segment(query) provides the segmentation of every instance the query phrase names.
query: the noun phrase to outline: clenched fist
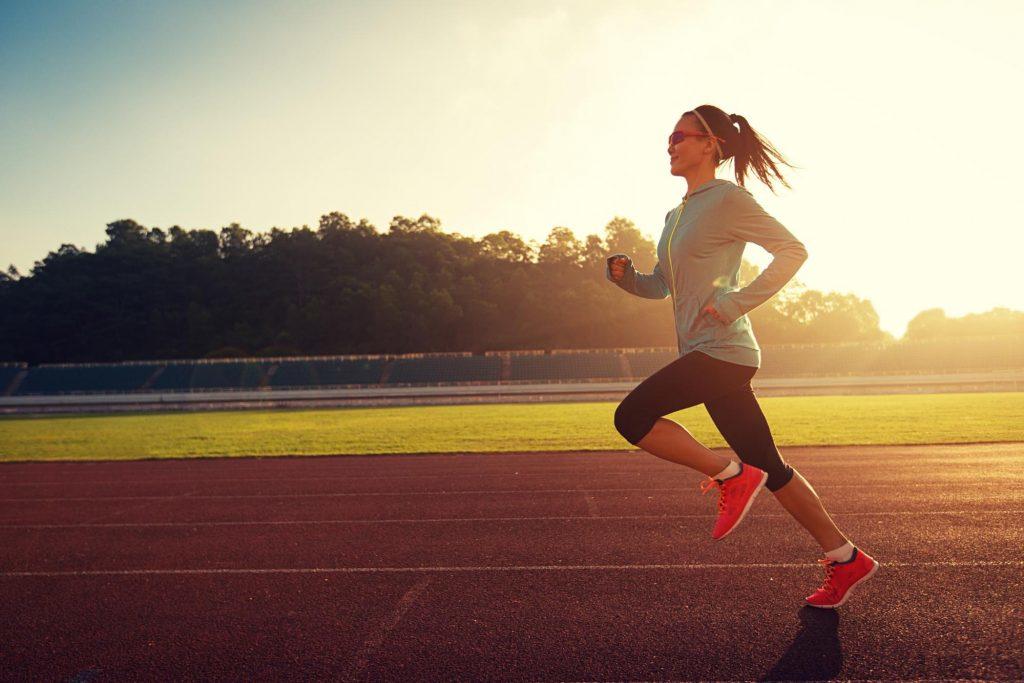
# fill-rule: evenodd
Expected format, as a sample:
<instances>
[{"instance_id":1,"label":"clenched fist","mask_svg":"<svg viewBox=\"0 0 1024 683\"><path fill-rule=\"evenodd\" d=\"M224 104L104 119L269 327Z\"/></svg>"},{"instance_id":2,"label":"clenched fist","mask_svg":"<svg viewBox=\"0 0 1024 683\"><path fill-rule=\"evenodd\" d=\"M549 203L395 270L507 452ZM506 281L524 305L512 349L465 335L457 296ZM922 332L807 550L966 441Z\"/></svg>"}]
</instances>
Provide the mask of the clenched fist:
<instances>
[{"instance_id":1,"label":"clenched fist","mask_svg":"<svg viewBox=\"0 0 1024 683\"><path fill-rule=\"evenodd\" d=\"M623 254L615 254L607 258L611 279L615 282L619 282L624 276L627 268L631 266L631 261L629 257Z\"/></svg>"}]
</instances>

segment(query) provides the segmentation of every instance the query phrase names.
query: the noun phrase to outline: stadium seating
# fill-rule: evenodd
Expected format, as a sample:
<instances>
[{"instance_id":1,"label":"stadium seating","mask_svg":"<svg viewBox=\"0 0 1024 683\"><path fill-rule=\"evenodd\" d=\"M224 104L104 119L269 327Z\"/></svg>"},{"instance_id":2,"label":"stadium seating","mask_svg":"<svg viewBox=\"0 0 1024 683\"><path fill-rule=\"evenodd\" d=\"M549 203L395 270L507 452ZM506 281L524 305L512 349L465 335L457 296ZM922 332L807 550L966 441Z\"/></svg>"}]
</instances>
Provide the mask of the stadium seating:
<instances>
[{"instance_id":1,"label":"stadium seating","mask_svg":"<svg viewBox=\"0 0 1024 683\"><path fill-rule=\"evenodd\" d=\"M996 337L965 337L902 343L888 348L886 354L872 370L879 372L951 372L1007 369L1024 367L1024 343L1014 335Z\"/></svg>"},{"instance_id":2,"label":"stadium seating","mask_svg":"<svg viewBox=\"0 0 1024 683\"><path fill-rule=\"evenodd\" d=\"M516 381L549 381L598 380L602 379L613 380L623 378L623 370L619 360L620 352L587 352L563 352L548 354L513 354L511 358L511 372L510 379Z\"/></svg>"},{"instance_id":3,"label":"stadium seating","mask_svg":"<svg viewBox=\"0 0 1024 683\"><path fill-rule=\"evenodd\" d=\"M181 391L227 389L254 389L259 387L262 379L272 364L264 362L232 361L214 362L170 363L156 379L151 388L155 391Z\"/></svg>"},{"instance_id":4,"label":"stadium seating","mask_svg":"<svg viewBox=\"0 0 1024 683\"><path fill-rule=\"evenodd\" d=\"M421 358L399 358L395 360L387 384L409 383L476 382L498 382L501 376L501 358L497 356L425 356Z\"/></svg>"},{"instance_id":5,"label":"stadium seating","mask_svg":"<svg viewBox=\"0 0 1024 683\"><path fill-rule=\"evenodd\" d=\"M762 348L762 365L759 371L759 376L782 377L923 373L942 374L956 372L1018 369L1024 367L1024 345L1013 334L994 337L971 337L892 343L797 344L766 346Z\"/></svg>"},{"instance_id":6,"label":"stadium seating","mask_svg":"<svg viewBox=\"0 0 1024 683\"><path fill-rule=\"evenodd\" d=\"M128 392L138 390L160 366L159 364L135 364L109 365L78 365L40 366L31 368L14 395L41 395L59 393L95 393Z\"/></svg>"},{"instance_id":7,"label":"stadium seating","mask_svg":"<svg viewBox=\"0 0 1024 683\"><path fill-rule=\"evenodd\" d=\"M11 383L25 368L25 364L5 363L0 365L0 396L4 395Z\"/></svg>"},{"instance_id":8,"label":"stadium seating","mask_svg":"<svg viewBox=\"0 0 1024 683\"><path fill-rule=\"evenodd\" d=\"M371 359L352 359L312 360L298 359L282 360L269 382L269 386L276 388L324 387L377 384L380 380L385 361L379 358Z\"/></svg>"},{"instance_id":9,"label":"stadium seating","mask_svg":"<svg viewBox=\"0 0 1024 683\"><path fill-rule=\"evenodd\" d=\"M675 360L678 356L677 348L666 348L664 349L640 349L624 353L632 372L629 379L644 379Z\"/></svg>"},{"instance_id":10,"label":"stadium seating","mask_svg":"<svg viewBox=\"0 0 1024 683\"><path fill-rule=\"evenodd\" d=\"M875 343L859 343L855 344L792 344L762 347L760 377L787 377L871 374L873 368L878 367L887 352L883 345Z\"/></svg>"},{"instance_id":11,"label":"stadium seating","mask_svg":"<svg viewBox=\"0 0 1024 683\"><path fill-rule=\"evenodd\" d=\"M387 356L209 360L111 364L45 365L31 368L14 391L15 395L132 392L141 391L170 392L225 390L283 389L460 383L495 383L503 381L503 368L507 368L509 382L641 381L677 358L676 347L654 348L539 352L512 351L482 355L460 354L418 354ZM788 344L763 346L759 377L862 376L890 374L980 372L1024 368L1024 345L1015 334L890 343ZM0 393L5 392L26 368L25 364L0 364Z\"/></svg>"}]
</instances>

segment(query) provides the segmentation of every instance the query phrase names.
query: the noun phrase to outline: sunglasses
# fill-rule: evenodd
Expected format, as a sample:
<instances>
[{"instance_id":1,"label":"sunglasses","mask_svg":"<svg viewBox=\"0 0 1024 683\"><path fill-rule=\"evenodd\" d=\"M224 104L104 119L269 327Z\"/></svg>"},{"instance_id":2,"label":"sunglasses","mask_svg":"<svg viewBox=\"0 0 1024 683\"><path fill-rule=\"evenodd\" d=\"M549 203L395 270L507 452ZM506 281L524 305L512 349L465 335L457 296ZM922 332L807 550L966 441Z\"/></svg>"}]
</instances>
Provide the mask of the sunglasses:
<instances>
[{"instance_id":1,"label":"sunglasses","mask_svg":"<svg viewBox=\"0 0 1024 683\"><path fill-rule=\"evenodd\" d=\"M683 141L686 137L714 137L722 142L726 142L722 138L705 133L688 131L675 131L669 135L669 145L671 146Z\"/></svg>"}]
</instances>

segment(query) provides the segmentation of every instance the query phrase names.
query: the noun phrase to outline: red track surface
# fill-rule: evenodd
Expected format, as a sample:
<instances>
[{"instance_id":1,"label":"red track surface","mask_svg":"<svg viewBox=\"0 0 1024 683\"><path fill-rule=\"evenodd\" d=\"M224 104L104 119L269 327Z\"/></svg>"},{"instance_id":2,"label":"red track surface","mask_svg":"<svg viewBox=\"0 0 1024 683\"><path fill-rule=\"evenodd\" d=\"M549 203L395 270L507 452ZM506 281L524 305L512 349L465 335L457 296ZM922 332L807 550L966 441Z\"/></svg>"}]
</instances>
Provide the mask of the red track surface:
<instances>
[{"instance_id":1,"label":"red track surface","mask_svg":"<svg viewBox=\"0 0 1024 683\"><path fill-rule=\"evenodd\" d=\"M701 475L640 452L225 459L0 465L0 675L4 680L167 678L494 679L562 680L1022 678L1024 630L1024 443L963 446L788 448L783 455L813 483L841 529L883 565L838 611L803 607L803 599L822 581L819 546L765 491L740 528L719 543L710 538L715 502L697 490Z\"/></svg>"}]
</instances>

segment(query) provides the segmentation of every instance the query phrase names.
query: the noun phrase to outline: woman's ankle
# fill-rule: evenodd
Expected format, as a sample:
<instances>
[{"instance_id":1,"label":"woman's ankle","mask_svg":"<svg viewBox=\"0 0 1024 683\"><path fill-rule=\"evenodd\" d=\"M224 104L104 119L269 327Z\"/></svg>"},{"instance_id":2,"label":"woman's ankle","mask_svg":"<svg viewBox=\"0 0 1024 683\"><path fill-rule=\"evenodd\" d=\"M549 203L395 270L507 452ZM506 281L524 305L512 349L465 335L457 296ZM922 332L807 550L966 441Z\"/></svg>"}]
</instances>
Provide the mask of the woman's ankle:
<instances>
[{"instance_id":1,"label":"woman's ankle","mask_svg":"<svg viewBox=\"0 0 1024 683\"><path fill-rule=\"evenodd\" d=\"M710 476L712 478L722 480L736 475L740 473L740 466L736 461L729 460L727 465L724 466L723 469Z\"/></svg>"}]
</instances>

